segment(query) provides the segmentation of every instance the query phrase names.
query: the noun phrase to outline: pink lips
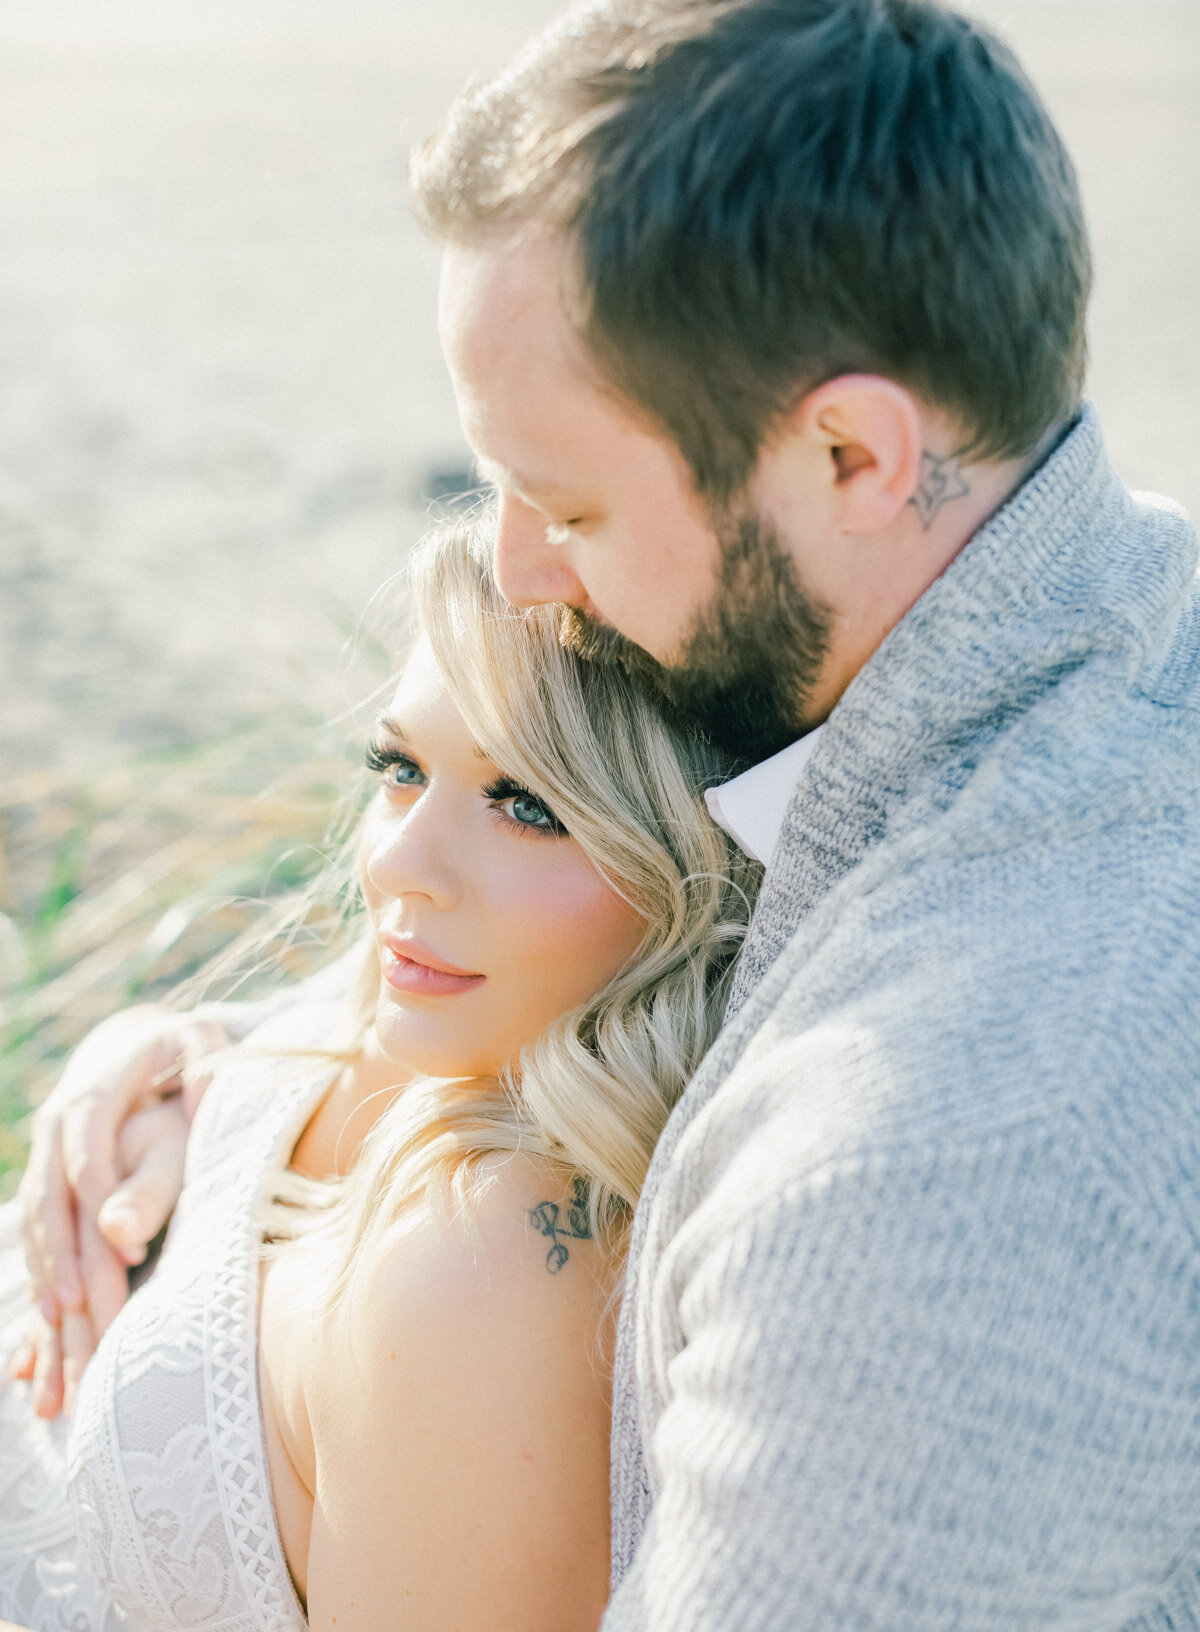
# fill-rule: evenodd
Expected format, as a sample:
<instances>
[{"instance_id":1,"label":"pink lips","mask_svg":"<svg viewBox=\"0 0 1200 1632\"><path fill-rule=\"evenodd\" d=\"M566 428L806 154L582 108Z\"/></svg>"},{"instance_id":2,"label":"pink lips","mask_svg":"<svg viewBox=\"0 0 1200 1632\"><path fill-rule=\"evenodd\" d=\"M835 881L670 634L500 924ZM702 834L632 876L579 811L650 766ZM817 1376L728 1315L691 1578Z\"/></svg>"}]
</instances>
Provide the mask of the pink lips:
<instances>
[{"instance_id":1,"label":"pink lips","mask_svg":"<svg viewBox=\"0 0 1200 1632\"><path fill-rule=\"evenodd\" d=\"M432 996L453 995L470 990L482 984L486 976L457 969L418 942L385 934L380 937L382 954L382 971L384 978L393 989L411 995Z\"/></svg>"}]
</instances>

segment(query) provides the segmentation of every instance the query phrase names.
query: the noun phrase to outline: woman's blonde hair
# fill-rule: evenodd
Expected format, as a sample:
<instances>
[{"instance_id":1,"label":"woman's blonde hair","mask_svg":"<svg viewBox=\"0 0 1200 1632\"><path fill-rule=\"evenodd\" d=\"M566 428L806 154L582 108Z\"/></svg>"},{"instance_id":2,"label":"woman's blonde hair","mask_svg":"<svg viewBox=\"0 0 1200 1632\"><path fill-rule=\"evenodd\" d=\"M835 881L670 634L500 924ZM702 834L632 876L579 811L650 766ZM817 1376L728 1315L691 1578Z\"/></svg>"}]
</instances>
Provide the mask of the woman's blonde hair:
<instances>
[{"instance_id":1,"label":"woman's blonde hair","mask_svg":"<svg viewBox=\"0 0 1200 1632\"><path fill-rule=\"evenodd\" d=\"M597 994L558 1019L523 1049L496 1089L476 1083L424 1078L406 1087L378 1120L320 1229L338 1239L342 1282L364 1236L396 1219L419 1198L467 1200L481 1157L518 1150L549 1159L586 1185L590 1230L611 1253L617 1253L663 1123L719 1028L727 977L744 935L760 871L707 816L702 789L730 774L730 765L703 737L669 725L652 699L618 667L586 661L561 645L557 609L514 610L500 595L490 573L490 529L485 522L439 530L417 548L409 569L416 611L457 709L486 756L550 807L598 870L644 919L645 932L634 956ZM373 1013L379 965L369 956L361 993Z\"/></svg>"}]
</instances>

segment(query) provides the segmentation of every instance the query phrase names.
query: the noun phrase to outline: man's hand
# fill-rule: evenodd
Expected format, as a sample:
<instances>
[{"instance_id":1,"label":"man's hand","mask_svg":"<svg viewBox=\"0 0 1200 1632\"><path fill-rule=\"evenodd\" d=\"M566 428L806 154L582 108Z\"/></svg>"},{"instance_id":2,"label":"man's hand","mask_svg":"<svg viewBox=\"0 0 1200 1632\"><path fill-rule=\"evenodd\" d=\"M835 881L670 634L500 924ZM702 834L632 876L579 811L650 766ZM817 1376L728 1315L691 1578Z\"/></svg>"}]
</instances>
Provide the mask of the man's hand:
<instances>
[{"instance_id":1,"label":"man's hand","mask_svg":"<svg viewBox=\"0 0 1200 1632\"><path fill-rule=\"evenodd\" d=\"M35 1412L41 1417L51 1419L64 1410L69 1413L82 1372L95 1348L97 1340L86 1312L65 1312L60 1326L50 1325L37 1307L31 1306L29 1327L24 1341L15 1353L10 1367L12 1378L31 1382Z\"/></svg>"},{"instance_id":2,"label":"man's hand","mask_svg":"<svg viewBox=\"0 0 1200 1632\"><path fill-rule=\"evenodd\" d=\"M181 1015L143 1008L125 1011L96 1026L71 1057L58 1085L34 1118L30 1158L18 1192L22 1213L22 1230L37 1304L46 1323L57 1328L67 1313L86 1316L97 1339L126 1300L126 1268L142 1261L148 1244L171 1213L182 1181L180 1133L206 1086L204 1062L229 1042L224 1026L204 1014ZM130 1114L174 1098L180 1103L171 1124L142 1121L135 1144L127 1138L122 1156L122 1130ZM149 1134L153 1127L165 1135L162 1149Z\"/></svg>"},{"instance_id":3,"label":"man's hand","mask_svg":"<svg viewBox=\"0 0 1200 1632\"><path fill-rule=\"evenodd\" d=\"M57 1292L50 1301L35 1285L36 1304L27 1341L13 1361L12 1375L32 1382L35 1411L48 1419L71 1407L80 1378L104 1330L127 1297L126 1266L142 1261L147 1245L172 1211L182 1186L190 1118L184 1095L174 1084L189 1067L181 1064L172 1076L146 1090L113 1133L112 1156L115 1187L98 1209L98 1222L75 1202L70 1216L84 1297L81 1303L69 1303ZM144 1047L158 1054L164 1041L161 1031L149 1033ZM176 1023L176 1041L191 1048L203 1039L179 1033ZM136 1055L130 1071L150 1070L145 1053ZM188 1075L192 1092L199 1086L195 1077Z\"/></svg>"},{"instance_id":4,"label":"man's hand","mask_svg":"<svg viewBox=\"0 0 1200 1632\"><path fill-rule=\"evenodd\" d=\"M127 1298L127 1269L144 1261L147 1247L171 1214L181 1189L188 1126L208 1083L214 1056L284 1008L344 998L362 963L362 946L358 945L298 986L262 1000L212 1002L186 1015L145 1007L128 1009L96 1026L72 1055L56 1088L35 1116L29 1161L19 1189L23 1236L40 1320L32 1321L29 1340L13 1361L12 1374L33 1381L37 1411L52 1418L67 1403L100 1337Z\"/></svg>"}]
</instances>

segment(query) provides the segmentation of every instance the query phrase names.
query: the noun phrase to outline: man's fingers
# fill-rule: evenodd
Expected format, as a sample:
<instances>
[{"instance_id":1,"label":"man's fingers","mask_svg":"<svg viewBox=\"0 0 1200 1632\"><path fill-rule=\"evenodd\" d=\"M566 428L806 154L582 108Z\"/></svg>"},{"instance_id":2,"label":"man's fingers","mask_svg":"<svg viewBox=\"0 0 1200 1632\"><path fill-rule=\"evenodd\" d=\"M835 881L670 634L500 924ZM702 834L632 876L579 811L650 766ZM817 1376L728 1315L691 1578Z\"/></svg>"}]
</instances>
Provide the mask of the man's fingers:
<instances>
[{"instance_id":1,"label":"man's fingers","mask_svg":"<svg viewBox=\"0 0 1200 1632\"><path fill-rule=\"evenodd\" d=\"M116 1126L160 1065L158 1040L166 1021L157 1012L143 1009L116 1016L95 1029L73 1053L50 1098L34 1117L30 1154L18 1193L24 1243L38 1304L52 1324L66 1307L80 1308L85 1295L76 1230L77 1208L73 1174L86 1168L93 1214L121 1176L112 1170ZM94 1116L88 1108L99 1099L104 1107ZM151 1067L145 1063L146 1054L155 1055Z\"/></svg>"},{"instance_id":2,"label":"man's fingers","mask_svg":"<svg viewBox=\"0 0 1200 1632\"><path fill-rule=\"evenodd\" d=\"M19 1344L10 1360L9 1373L13 1381L29 1381L33 1378L37 1355L37 1346L34 1338L31 1334Z\"/></svg>"},{"instance_id":3,"label":"man's fingers","mask_svg":"<svg viewBox=\"0 0 1200 1632\"><path fill-rule=\"evenodd\" d=\"M142 1259L144 1248L168 1214L178 1193L181 1158L174 1125L166 1130L171 1150L156 1157L106 1214L106 1227L121 1253L99 1237L94 1224L102 1208L140 1163L122 1163L122 1126L137 1108L161 1105L164 1093L177 1095L177 1112L182 1119L184 1093L193 1109L205 1082L204 1062L228 1043L224 1026L213 1018L166 1014L149 1008L128 1011L100 1024L76 1049L51 1097L35 1117L30 1157L19 1191L22 1230L36 1303L52 1325L68 1311L81 1312L90 1306L95 1328L102 1331L125 1299L124 1266ZM53 1395L53 1366L47 1360L44 1377L47 1398ZM85 1218L92 1234L85 1263L83 1245Z\"/></svg>"},{"instance_id":4,"label":"man's fingers","mask_svg":"<svg viewBox=\"0 0 1200 1632\"><path fill-rule=\"evenodd\" d=\"M152 1118L148 1112L139 1120L151 1135L141 1150L133 1153L133 1170L99 1211L98 1226L106 1240L130 1264L141 1262L146 1247L170 1216L182 1190L188 1130L180 1108L173 1104L161 1108L161 1114Z\"/></svg>"},{"instance_id":5,"label":"man's fingers","mask_svg":"<svg viewBox=\"0 0 1200 1632\"><path fill-rule=\"evenodd\" d=\"M87 1291L86 1313L90 1316L89 1329L94 1330L93 1344L103 1333L127 1300L128 1286L125 1261L110 1245L90 1219L81 1217L79 1226L81 1258ZM63 1328L65 1334L67 1317L64 1313Z\"/></svg>"},{"instance_id":6,"label":"man's fingers","mask_svg":"<svg viewBox=\"0 0 1200 1632\"><path fill-rule=\"evenodd\" d=\"M63 1384L62 1409L68 1415L73 1406L80 1381L96 1346L97 1336L87 1313L69 1313L64 1316L61 1331L62 1374Z\"/></svg>"},{"instance_id":7,"label":"man's fingers","mask_svg":"<svg viewBox=\"0 0 1200 1632\"><path fill-rule=\"evenodd\" d=\"M75 1081L89 1080L92 1091L74 1096L63 1112L63 1158L67 1180L78 1197L81 1211L95 1217L128 1171L118 1152L124 1120L140 1106L154 1103L166 1096L184 1095L193 1109L207 1080L205 1063L228 1042L220 1023L187 1016L136 1012L124 1017L124 1026L101 1051L99 1037L74 1068Z\"/></svg>"},{"instance_id":8,"label":"man's fingers","mask_svg":"<svg viewBox=\"0 0 1200 1632\"><path fill-rule=\"evenodd\" d=\"M223 1025L211 1019L194 1018L185 1037L184 1056L180 1076L182 1085L183 1105L189 1124L214 1074L218 1056L229 1047L229 1036Z\"/></svg>"},{"instance_id":9,"label":"man's fingers","mask_svg":"<svg viewBox=\"0 0 1200 1632\"><path fill-rule=\"evenodd\" d=\"M30 1155L19 1189L22 1234L33 1283L34 1298L47 1321L55 1325L64 1307L81 1307L84 1291L79 1256L76 1211L61 1157L59 1119L43 1110L35 1117Z\"/></svg>"},{"instance_id":10,"label":"man's fingers","mask_svg":"<svg viewBox=\"0 0 1200 1632\"><path fill-rule=\"evenodd\" d=\"M97 1091L70 1104L63 1112L63 1157L67 1179L77 1195L82 1211L95 1217L122 1177L118 1154L119 1130L130 1111L146 1098L181 1086L178 1077L181 1058L178 1047L168 1039L148 1037L137 1055L114 1060L112 1069L97 1078Z\"/></svg>"},{"instance_id":11,"label":"man's fingers","mask_svg":"<svg viewBox=\"0 0 1200 1632\"><path fill-rule=\"evenodd\" d=\"M48 1419L56 1417L63 1407L63 1379L61 1343L58 1329L48 1324L39 1334L32 1393L35 1412L38 1416Z\"/></svg>"}]
</instances>

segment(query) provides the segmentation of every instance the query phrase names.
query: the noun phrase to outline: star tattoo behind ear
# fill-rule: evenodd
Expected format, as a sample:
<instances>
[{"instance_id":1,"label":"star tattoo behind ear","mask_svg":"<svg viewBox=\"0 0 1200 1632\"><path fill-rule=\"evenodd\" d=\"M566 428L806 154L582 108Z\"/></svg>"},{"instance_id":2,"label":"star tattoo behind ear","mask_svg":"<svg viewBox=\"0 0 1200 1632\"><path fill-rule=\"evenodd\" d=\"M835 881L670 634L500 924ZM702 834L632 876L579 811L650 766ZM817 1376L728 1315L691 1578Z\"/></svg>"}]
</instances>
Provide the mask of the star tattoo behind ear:
<instances>
[{"instance_id":1,"label":"star tattoo behind ear","mask_svg":"<svg viewBox=\"0 0 1200 1632\"><path fill-rule=\"evenodd\" d=\"M928 530L944 505L954 500L970 496L970 487L957 460L952 456L939 456L923 449L921 457L921 471L917 487L909 501L916 510L924 530Z\"/></svg>"},{"instance_id":2,"label":"star tattoo behind ear","mask_svg":"<svg viewBox=\"0 0 1200 1632\"><path fill-rule=\"evenodd\" d=\"M584 1179L576 1178L573 1183L572 1198L566 1209L565 1220L561 1204L544 1200L528 1212L529 1222L539 1233L550 1240L551 1245L546 1255L546 1267L550 1274L557 1274L569 1260L569 1252L564 1239L591 1240L592 1236L588 1206L588 1188Z\"/></svg>"}]
</instances>

